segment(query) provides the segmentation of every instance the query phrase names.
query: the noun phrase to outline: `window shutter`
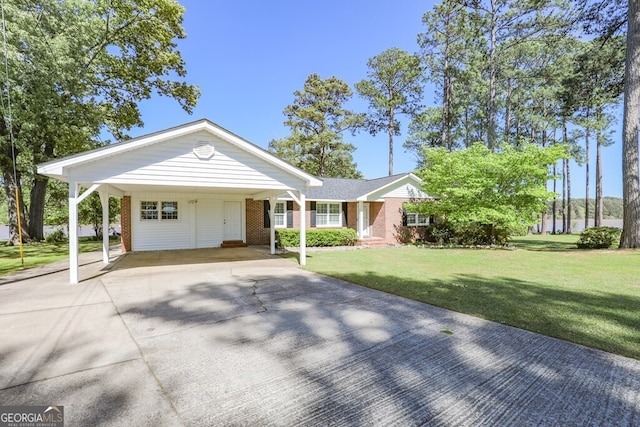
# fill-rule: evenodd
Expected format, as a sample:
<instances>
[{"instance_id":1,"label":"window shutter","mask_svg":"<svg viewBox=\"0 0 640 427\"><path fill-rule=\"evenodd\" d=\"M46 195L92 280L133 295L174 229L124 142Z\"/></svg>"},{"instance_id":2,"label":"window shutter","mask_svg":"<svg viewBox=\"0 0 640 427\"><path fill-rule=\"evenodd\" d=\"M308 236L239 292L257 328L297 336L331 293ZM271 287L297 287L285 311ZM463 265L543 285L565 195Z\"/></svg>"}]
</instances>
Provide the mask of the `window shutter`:
<instances>
[{"instance_id":1,"label":"window shutter","mask_svg":"<svg viewBox=\"0 0 640 427\"><path fill-rule=\"evenodd\" d=\"M286 204L286 220L287 228L293 228L293 201L287 201Z\"/></svg>"},{"instance_id":2,"label":"window shutter","mask_svg":"<svg viewBox=\"0 0 640 427\"><path fill-rule=\"evenodd\" d=\"M343 202L342 204L343 220L342 226L345 227L349 226L348 225L348 204L347 202Z\"/></svg>"},{"instance_id":3,"label":"window shutter","mask_svg":"<svg viewBox=\"0 0 640 427\"><path fill-rule=\"evenodd\" d=\"M311 201L310 204L310 227L316 227L316 203L315 201Z\"/></svg>"},{"instance_id":4,"label":"window shutter","mask_svg":"<svg viewBox=\"0 0 640 427\"><path fill-rule=\"evenodd\" d=\"M402 212L402 224L403 226L407 226L407 218L406 211L403 207Z\"/></svg>"},{"instance_id":5,"label":"window shutter","mask_svg":"<svg viewBox=\"0 0 640 427\"><path fill-rule=\"evenodd\" d=\"M270 208L270 204L269 200L264 200L263 207L263 214L264 228L270 228L270 218L269 214Z\"/></svg>"}]
</instances>

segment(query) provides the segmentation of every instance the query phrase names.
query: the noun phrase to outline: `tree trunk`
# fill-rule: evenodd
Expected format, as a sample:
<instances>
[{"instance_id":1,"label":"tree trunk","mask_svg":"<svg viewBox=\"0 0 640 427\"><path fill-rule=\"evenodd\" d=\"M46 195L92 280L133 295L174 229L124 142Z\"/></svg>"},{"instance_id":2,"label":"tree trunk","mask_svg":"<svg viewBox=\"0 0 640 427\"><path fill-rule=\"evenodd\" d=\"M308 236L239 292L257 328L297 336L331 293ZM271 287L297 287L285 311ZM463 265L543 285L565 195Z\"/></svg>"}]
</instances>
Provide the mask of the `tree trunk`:
<instances>
[{"instance_id":1,"label":"tree trunk","mask_svg":"<svg viewBox=\"0 0 640 427\"><path fill-rule=\"evenodd\" d=\"M9 238L7 244L10 245L18 245L20 241L18 225L18 215L20 220L22 236L22 243L28 243L30 240L28 225L25 212L26 212L21 189L19 185L20 178L18 174L18 181L17 183L12 172L3 167L3 175L4 187L7 200L9 225ZM17 203L19 202L20 208L20 213L18 214ZM18 199L16 199L16 188L18 188Z\"/></svg>"},{"instance_id":2,"label":"tree trunk","mask_svg":"<svg viewBox=\"0 0 640 427\"><path fill-rule=\"evenodd\" d=\"M602 185L602 170L601 147L602 130L598 127L596 137L596 178L595 186L596 184L595 205L594 226L598 227L602 226L603 214ZM599 110L598 119L600 119L601 113Z\"/></svg>"},{"instance_id":3,"label":"tree trunk","mask_svg":"<svg viewBox=\"0 0 640 427\"><path fill-rule=\"evenodd\" d=\"M552 203L552 234L556 234L557 228L556 223L557 225L557 215L556 211L557 207L557 197L554 196L554 199ZM557 173L557 161L553 166L553 177L554 175L553 184L553 192L557 194L557 180L555 177Z\"/></svg>"},{"instance_id":4,"label":"tree trunk","mask_svg":"<svg viewBox=\"0 0 640 427\"><path fill-rule=\"evenodd\" d=\"M567 216L567 182L567 167L568 159L563 159L563 191L562 214L563 220L562 233L566 234L568 229ZM567 136L567 129L566 118L563 118L563 142L565 145L568 143Z\"/></svg>"},{"instance_id":5,"label":"tree trunk","mask_svg":"<svg viewBox=\"0 0 640 427\"><path fill-rule=\"evenodd\" d=\"M488 126L487 133L487 145L490 150L494 150L496 143L496 91L497 69L497 25L496 21L497 7L495 0L491 0L491 19L489 57L489 97L487 117Z\"/></svg>"},{"instance_id":6,"label":"tree trunk","mask_svg":"<svg viewBox=\"0 0 640 427\"><path fill-rule=\"evenodd\" d=\"M586 128L585 143L585 174L586 172L585 181L585 209L584 228L586 229L589 227L588 222L589 221L590 205L589 196L590 198L590 169L589 165L590 161L590 128L588 124ZM587 111L587 120L588 118L588 109Z\"/></svg>"},{"instance_id":7,"label":"tree trunk","mask_svg":"<svg viewBox=\"0 0 640 427\"><path fill-rule=\"evenodd\" d=\"M511 80L507 80L507 95L505 105L505 127L504 132L505 144L509 144L510 142L511 115L511 110L510 106L511 102Z\"/></svg>"},{"instance_id":8,"label":"tree trunk","mask_svg":"<svg viewBox=\"0 0 640 427\"><path fill-rule=\"evenodd\" d=\"M389 176L393 175L393 126L392 126L394 118L393 117L393 113L391 113L390 118L389 126L388 127L389 149Z\"/></svg>"},{"instance_id":9,"label":"tree trunk","mask_svg":"<svg viewBox=\"0 0 640 427\"><path fill-rule=\"evenodd\" d=\"M37 176L34 180L34 184L31 190L30 198L29 221L29 234L32 239L41 241L44 240L44 208L46 200L46 194L48 179L45 177Z\"/></svg>"},{"instance_id":10,"label":"tree trunk","mask_svg":"<svg viewBox=\"0 0 640 427\"><path fill-rule=\"evenodd\" d=\"M563 159L562 166L563 173L562 174L563 187L562 208L562 234L565 234L567 231L567 184L566 173L567 169L566 167L567 159Z\"/></svg>"},{"instance_id":11,"label":"tree trunk","mask_svg":"<svg viewBox=\"0 0 640 427\"><path fill-rule=\"evenodd\" d=\"M570 165L570 161L568 158L565 163L566 167L566 178L567 200L567 225L566 234L572 234L572 222L571 224L572 219L571 198L571 188Z\"/></svg>"},{"instance_id":12,"label":"tree trunk","mask_svg":"<svg viewBox=\"0 0 640 427\"><path fill-rule=\"evenodd\" d=\"M497 69L497 25L496 21L497 7L495 0L491 0L491 14L490 29L489 52L489 96L487 114L487 145L490 150L494 150L496 143L496 91Z\"/></svg>"},{"instance_id":13,"label":"tree trunk","mask_svg":"<svg viewBox=\"0 0 640 427\"><path fill-rule=\"evenodd\" d=\"M450 109L450 98L449 93L450 89L449 66L449 38L447 34L445 41L445 47L443 61L443 96L442 119L441 142L442 146L447 147L448 145L448 117Z\"/></svg>"},{"instance_id":14,"label":"tree trunk","mask_svg":"<svg viewBox=\"0 0 640 427\"><path fill-rule=\"evenodd\" d=\"M620 248L640 248L640 176L638 136L639 127L640 101L640 6L637 1L629 0L628 5L628 19L624 96L622 167L623 189L623 230L620 242Z\"/></svg>"}]
</instances>

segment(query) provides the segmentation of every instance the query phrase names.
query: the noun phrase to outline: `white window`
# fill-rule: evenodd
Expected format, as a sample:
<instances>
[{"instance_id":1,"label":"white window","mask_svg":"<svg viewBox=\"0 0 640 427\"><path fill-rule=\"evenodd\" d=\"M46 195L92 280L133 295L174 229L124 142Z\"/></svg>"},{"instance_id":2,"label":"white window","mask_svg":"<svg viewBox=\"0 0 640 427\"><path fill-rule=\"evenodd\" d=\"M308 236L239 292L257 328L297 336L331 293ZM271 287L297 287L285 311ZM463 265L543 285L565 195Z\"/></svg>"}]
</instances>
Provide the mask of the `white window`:
<instances>
[{"instance_id":1,"label":"white window","mask_svg":"<svg viewBox=\"0 0 640 427\"><path fill-rule=\"evenodd\" d=\"M162 220L178 220L178 201L162 201L162 212L161 216Z\"/></svg>"},{"instance_id":2,"label":"white window","mask_svg":"<svg viewBox=\"0 0 640 427\"><path fill-rule=\"evenodd\" d=\"M140 220L178 220L178 201L140 201Z\"/></svg>"},{"instance_id":3,"label":"white window","mask_svg":"<svg viewBox=\"0 0 640 427\"><path fill-rule=\"evenodd\" d=\"M285 202L276 202L274 209L274 224L276 228L283 228L287 226L286 221Z\"/></svg>"},{"instance_id":4,"label":"white window","mask_svg":"<svg viewBox=\"0 0 640 427\"><path fill-rule=\"evenodd\" d=\"M433 220L433 216L428 216L418 213L406 212L407 226L421 226L428 225L434 222Z\"/></svg>"},{"instance_id":5,"label":"white window","mask_svg":"<svg viewBox=\"0 0 640 427\"><path fill-rule=\"evenodd\" d=\"M342 226L341 215L341 203L322 203L318 202L316 205L316 225L319 227L326 226L328 227L333 226L338 227Z\"/></svg>"},{"instance_id":6,"label":"white window","mask_svg":"<svg viewBox=\"0 0 640 427\"><path fill-rule=\"evenodd\" d=\"M158 201L141 201L140 218L142 220L158 220Z\"/></svg>"}]
</instances>

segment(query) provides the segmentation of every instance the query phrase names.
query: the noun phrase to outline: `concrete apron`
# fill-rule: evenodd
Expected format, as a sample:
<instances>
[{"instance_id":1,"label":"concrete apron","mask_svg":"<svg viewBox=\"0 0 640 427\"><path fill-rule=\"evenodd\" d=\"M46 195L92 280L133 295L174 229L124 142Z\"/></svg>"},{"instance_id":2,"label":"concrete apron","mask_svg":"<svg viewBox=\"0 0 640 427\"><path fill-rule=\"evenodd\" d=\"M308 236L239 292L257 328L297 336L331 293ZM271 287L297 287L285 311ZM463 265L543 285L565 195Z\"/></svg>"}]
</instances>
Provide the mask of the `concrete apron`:
<instances>
[{"instance_id":1,"label":"concrete apron","mask_svg":"<svg viewBox=\"0 0 640 427\"><path fill-rule=\"evenodd\" d=\"M640 425L640 362L407 300L300 270L293 262L244 248L207 251L175 251L127 254L105 274L70 287L67 271L0 287L0 401L4 404L64 405L68 425L355 425L584 425Z\"/></svg>"}]
</instances>

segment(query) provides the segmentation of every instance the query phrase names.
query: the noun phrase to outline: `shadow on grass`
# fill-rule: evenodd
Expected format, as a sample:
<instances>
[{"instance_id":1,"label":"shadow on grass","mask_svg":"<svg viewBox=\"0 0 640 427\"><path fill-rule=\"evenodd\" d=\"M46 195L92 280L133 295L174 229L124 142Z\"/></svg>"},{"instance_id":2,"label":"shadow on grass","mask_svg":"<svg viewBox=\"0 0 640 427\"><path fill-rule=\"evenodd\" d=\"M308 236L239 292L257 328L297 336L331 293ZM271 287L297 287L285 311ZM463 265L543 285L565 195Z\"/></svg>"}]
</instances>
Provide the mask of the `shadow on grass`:
<instances>
[{"instance_id":1,"label":"shadow on grass","mask_svg":"<svg viewBox=\"0 0 640 427\"><path fill-rule=\"evenodd\" d=\"M374 272L366 272L362 274L337 274L333 276L360 285L486 319L633 358L640 359L640 328L640 297L601 292L595 293L574 292L508 277L494 277L488 278L471 274L457 275L451 281L433 280L409 280L398 277L380 275Z\"/></svg>"},{"instance_id":2,"label":"shadow on grass","mask_svg":"<svg viewBox=\"0 0 640 427\"><path fill-rule=\"evenodd\" d=\"M551 252L558 251L571 251L578 250L576 243L578 239L577 236L550 236L546 238L542 236L536 236L533 238L530 237L526 238L513 238L508 241L518 249L523 249L535 251L547 251ZM559 239L558 237L562 237L564 239Z\"/></svg>"}]
</instances>

